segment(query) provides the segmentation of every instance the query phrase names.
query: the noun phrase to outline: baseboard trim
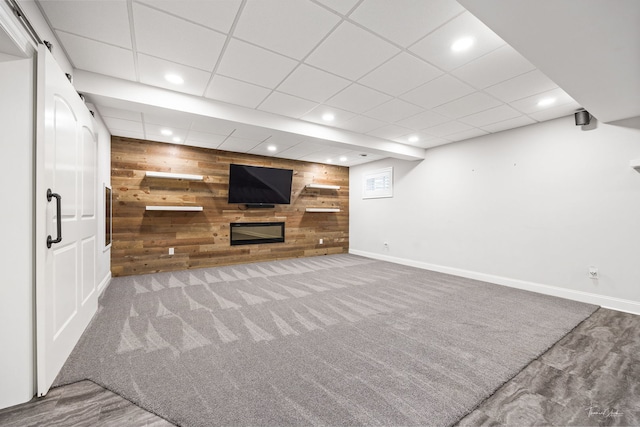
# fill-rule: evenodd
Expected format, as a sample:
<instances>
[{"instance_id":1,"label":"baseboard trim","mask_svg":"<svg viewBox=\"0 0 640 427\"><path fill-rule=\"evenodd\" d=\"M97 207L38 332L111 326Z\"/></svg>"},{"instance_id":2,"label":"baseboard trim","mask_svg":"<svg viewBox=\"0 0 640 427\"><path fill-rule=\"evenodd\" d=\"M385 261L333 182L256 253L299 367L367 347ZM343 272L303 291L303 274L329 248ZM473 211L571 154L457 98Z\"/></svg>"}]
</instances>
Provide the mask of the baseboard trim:
<instances>
[{"instance_id":1,"label":"baseboard trim","mask_svg":"<svg viewBox=\"0 0 640 427\"><path fill-rule=\"evenodd\" d=\"M348 253L370 258L448 274L492 283L500 285L544 294L591 304L598 305L604 308L640 315L640 302L591 293L561 288L556 286L548 285L471 271L428 263L369 252L350 248Z\"/></svg>"},{"instance_id":2,"label":"baseboard trim","mask_svg":"<svg viewBox=\"0 0 640 427\"><path fill-rule=\"evenodd\" d=\"M112 274L110 270L105 276L98 286L98 297L100 297L110 282L112 278Z\"/></svg>"}]
</instances>

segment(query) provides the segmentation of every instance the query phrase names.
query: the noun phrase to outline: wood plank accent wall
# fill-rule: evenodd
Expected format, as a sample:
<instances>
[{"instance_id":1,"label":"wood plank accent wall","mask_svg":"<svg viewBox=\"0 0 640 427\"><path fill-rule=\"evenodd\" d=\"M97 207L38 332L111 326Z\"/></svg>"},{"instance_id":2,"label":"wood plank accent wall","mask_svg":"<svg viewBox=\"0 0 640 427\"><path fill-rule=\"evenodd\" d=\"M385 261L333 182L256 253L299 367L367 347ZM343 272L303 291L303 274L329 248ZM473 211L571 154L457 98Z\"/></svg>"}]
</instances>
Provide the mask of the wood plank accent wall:
<instances>
[{"instance_id":1,"label":"wood plank accent wall","mask_svg":"<svg viewBox=\"0 0 640 427\"><path fill-rule=\"evenodd\" d=\"M349 208L349 173L346 167L305 162L118 137L112 137L112 165L111 180L113 191L113 244L111 250L111 271L114 276L122 276L300 257L348 252ZM272 209L245 209L244 205L227 204L229 163L294 169L291 205L277 205ZM230 222L259 222L285 221L285 243L230 246ZM153 171L204 175L203 181L145 177L146 171ZM147 205L203 206L203 212L145 211ZM339 190L305 189L305 185L309 183L339 185ZM315 213L305 212L306 207L341 208L339 213ZM175 248L175 255L167 255L170 247ZM325 244L319 245L319 239L323 239Z\"/></svg>"}]
</instances>

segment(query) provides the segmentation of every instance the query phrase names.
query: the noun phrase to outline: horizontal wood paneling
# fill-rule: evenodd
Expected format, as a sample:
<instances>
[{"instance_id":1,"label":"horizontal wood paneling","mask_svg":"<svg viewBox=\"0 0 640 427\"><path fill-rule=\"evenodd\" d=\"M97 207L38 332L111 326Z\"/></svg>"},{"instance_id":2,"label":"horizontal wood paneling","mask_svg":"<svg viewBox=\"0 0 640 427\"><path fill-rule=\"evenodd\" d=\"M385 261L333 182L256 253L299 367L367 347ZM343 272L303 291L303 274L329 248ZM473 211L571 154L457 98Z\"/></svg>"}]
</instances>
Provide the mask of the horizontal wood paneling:
<instances>
[{"instance_id":1,"label":"horizontal wood paneling","mask_svg":"<svg viewBox=\"0 0 640 427\"><path fill-rule=\"evenodd\" d=\"M117 137L112 137L113 241L111 252L111 268L113 276L121 276L299 257L348 252L349 184L348 168L184 146ZM291 205L278 205L273 209L245 209L242 205L227 204L229 163L294 169ZM229 227L230 222L272 222L285 221L285 243L238 246L230 246ZM195 181L145 177L145 171L153 171L204 175L203 181ZM145 211L147 205L203 206L203 212ZM338 185L340 190L305 189L305 185L312 183ZM338 213L305 213L306 207L340 208ZM175 248L175 255L167 255L170 247ZM323 239L325 244L319 245L319 239Z\"/></svg>"}]
</instances>

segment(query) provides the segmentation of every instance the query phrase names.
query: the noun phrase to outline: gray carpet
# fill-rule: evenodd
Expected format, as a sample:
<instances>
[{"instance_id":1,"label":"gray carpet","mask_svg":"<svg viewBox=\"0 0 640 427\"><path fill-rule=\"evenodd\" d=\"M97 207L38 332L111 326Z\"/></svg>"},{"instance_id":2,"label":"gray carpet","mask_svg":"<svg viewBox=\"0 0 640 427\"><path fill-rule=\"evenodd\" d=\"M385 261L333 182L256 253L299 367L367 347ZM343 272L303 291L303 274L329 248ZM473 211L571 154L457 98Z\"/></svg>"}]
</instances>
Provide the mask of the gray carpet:
<instances>
[{"instance_id":1,"label":"gray carpet","mask_svg":"<svg viewBox=\"0 0 640 427\"><path fill-rule=\"evenodd\" d=\"M240 425L244 426L329 425L414 425L445 426L456 422L589 315L595 306L351 255L336 255L113 279L101 299L99 311L70 357L54 385L63 385L87 378L181 426Z\"/></svg>"}]
</instances>

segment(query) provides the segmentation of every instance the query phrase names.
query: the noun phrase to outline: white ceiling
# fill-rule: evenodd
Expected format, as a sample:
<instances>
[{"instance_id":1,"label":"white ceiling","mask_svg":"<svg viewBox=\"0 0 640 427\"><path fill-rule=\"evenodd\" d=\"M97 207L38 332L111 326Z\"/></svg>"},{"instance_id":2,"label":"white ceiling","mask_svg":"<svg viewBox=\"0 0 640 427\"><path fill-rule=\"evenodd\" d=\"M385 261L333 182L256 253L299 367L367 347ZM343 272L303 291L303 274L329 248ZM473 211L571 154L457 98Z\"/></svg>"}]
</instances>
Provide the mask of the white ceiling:
<instances>
[{"instance_id":1,"label":"white ceiling","mask_svg":"<svg viewBox=\"0 0 640 427\"><path fill-rule=\"evenodd\" d=\"M319 162L353 165L389 156L419 158L422 149L571 114L581 106L538 69L454 0L37 0L78 75L76 86L93 102L113 135L172 142L175 136L183 144ZM162 101L146 107L145 100L116 95L124 91L126 81L138 83L149 99L165 97L168 90L208 102L217 113L205 114ZM472 37L475 43L467 51L452 52L451 43L462 37ZM185 81L179 86L165 80L166 73L179 74ZM537 105L542 98L554 98L552 105ZM335 121L325 122L321 116L332 112ZM160 134L164 128L174 132L170 137ZM402 146L413 147L410 156ZM265 150L272 143L277 151Z\"/></svg>"},{"instance_id":2,"label":"white ceiling","mask_svg":"<svg viewBox=\"0 0 640 427\"><path fill-rule=\"evenodd\" d=\"M552 8L553 13L549 13L548 0L544 2L506 2L502 0L459 0L467 7L523 54L581 103L587 110L601 121L612 122L640 116L640 0L573 0L553 1Z\"/></svg>"}]
</instances>

